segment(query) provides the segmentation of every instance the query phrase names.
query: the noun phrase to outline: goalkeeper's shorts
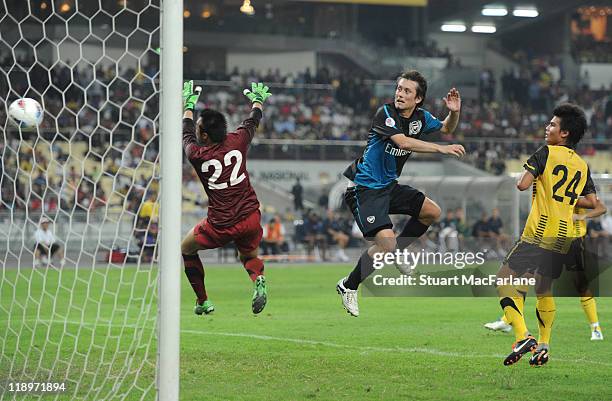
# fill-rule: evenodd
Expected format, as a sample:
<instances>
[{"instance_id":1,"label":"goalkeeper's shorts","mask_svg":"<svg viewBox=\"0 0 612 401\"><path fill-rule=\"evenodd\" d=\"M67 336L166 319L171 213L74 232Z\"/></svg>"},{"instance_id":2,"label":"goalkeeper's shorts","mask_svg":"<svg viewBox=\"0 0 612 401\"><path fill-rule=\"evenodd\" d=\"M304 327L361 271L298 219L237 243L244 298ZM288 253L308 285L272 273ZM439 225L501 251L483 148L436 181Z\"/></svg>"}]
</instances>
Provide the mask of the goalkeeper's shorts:
<instances>
[{"instance_id":1,"label":"goalkeeper's shorts","mask_svg":"<svg viewBox=\"0 0 612 401\"><path fill-rule=\"evenodd\" d=\"M213 249L223 247L233 241L240 253L250 253L258 248L263 235L263 230L260 223L261 217L261 211L257 210L234 226L226 227L216 227L210 224L206 218L199 222L194 228L195 241L206 249Z\"/></svg>"}]
</instances>

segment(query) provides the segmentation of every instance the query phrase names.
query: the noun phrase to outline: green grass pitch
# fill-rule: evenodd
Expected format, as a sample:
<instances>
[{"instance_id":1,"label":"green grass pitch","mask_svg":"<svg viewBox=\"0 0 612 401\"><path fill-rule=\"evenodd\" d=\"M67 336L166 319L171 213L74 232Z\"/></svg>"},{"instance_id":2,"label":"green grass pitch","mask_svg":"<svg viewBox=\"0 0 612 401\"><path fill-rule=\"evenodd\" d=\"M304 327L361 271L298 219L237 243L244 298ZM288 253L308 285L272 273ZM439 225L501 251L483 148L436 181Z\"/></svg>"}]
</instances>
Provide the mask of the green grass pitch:
<instances>
[{"instance_id":1,"label":"green grass pitch","mask_svg":"<svg viewBox=\"0 0 612 401\"><path fill-rule=\"evenodd\" d=\"M269 303L261 315L253 316L250 310L252 285L242 266L206 266L207 290L217 309L213 315L197 316L192 313L194 298L187 280L183 277L181 304L181 401L188 400L601 400L611 399L608 380L612 375L612 336L612 299L598 298L598 310L606 338L603 342L592 342L586 320L577 298L558 298L549 365L541 368L530 368L526 357L512 368L501 365L513 341L513 335L489 332L481 326L501 314L497 298L360 298L361 317L353 318L344 311L334 287L337 280L352 268L348 265L296 265L267 264ZM154 272L127 268L108 271L105 276L90 270L44 272L5 270L1 276L0 305L5 311L12 304L12 317L0 316L0 382L7 379L10 361L24 377L67 377L71 395L48 395L40 399L154 399L153 384L156 353L154 330L156 306L149 303L156 293ZM526 304L528 327L537 332L533 296ZM103 380L126 373L127 380ZM0 399L13 399L1 393Z\"/></svg>"}]
</instances>

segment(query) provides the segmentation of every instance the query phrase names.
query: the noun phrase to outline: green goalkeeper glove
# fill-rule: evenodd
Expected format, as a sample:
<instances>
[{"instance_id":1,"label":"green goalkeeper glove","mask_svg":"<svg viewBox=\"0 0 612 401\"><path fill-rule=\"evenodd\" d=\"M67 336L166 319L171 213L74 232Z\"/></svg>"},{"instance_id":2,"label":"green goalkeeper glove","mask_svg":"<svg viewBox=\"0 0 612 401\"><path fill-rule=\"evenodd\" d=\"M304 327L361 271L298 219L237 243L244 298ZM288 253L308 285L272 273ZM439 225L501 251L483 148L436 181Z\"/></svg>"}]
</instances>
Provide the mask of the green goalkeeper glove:
<instances>
[{"instance_id":1,"label":"green goalkeeper glove","mask_svg":"<svg viewBox=\"0 0 612 401\"><path fill-rule=\"evenodd\" d=\"M263 104L272 94L267 90L269 90L268 86L264 86L264 84L260 83L251 83L251 89L244 89L243 94L250 99L252 103L259 103Z\"/></svg>"},{"instance_id":2,"label":"green goalkeeper glove","mask_svg":"<svg viewBox=\"0 0 612 401\"><path fill-rule=\"evenodd\" d=\"M184 82L182 97L183 95L184 111L189 110L193 111L200 95L202 88L198 85L194 90L193 85L193 80Z\"/></svg>"}]
</instances>

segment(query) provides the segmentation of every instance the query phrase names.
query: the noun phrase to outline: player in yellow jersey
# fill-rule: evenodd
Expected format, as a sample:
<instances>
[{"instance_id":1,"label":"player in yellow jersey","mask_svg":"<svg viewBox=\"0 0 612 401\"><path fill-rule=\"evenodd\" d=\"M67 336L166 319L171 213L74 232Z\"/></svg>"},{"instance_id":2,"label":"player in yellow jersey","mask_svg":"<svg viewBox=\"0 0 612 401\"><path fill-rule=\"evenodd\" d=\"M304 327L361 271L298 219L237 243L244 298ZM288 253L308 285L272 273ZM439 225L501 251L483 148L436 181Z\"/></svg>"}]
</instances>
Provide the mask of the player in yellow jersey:
<instances>
[{"instance_id":1,"label":"player in yellow jersey","mask_svg":"<svg viewBox=\"0 0 612 401\"><path fill-rule=\"evenodd\" d=\"M566 260L565 269L576 272L575 279L575 286L576 290L580 296L580 303L587 318L591 332L591 340L603 340L603 336L598 317L595 298L588 288L588 281L585 274L586 266L597 262L598 261L587 260L586 243L585 239L586 233L586 220L598 217L606 213L607 209L604 203L598 197L595 208L587 211L592 205L589 203L587 198L581 197L577 202L574 212L574 235L575 239L570 247L570 251ZM508 322L504 314L500 319L496 321L484 324L485 328L493 331L512 332L512 327ZM524 297L526 294L526 289L517 288Z\"/></svg>"},{"instance_id":2,"label":"player in yellow jersey","mask_svg":"<svg viewBox=\"0 0 612 401\"><path fill-rule=\"evenodd\" d=\"M513 365L527 352L534 352L533 364L544 364L548 359L548 347L551 329L555 313L555 304L551 293L552 281L559 277L564 263L562 257L566 258L573 239L573 222L574 208L579 197L583 195L590 204L595 205L596 199L595 191L586 162L577 154L574 148L584 135L587 125L584 111L576 105L566 103L556 107L553 111L553 116L546 128L546 144L533 154L524 165L525 171L517 183L517 188L522 191L532 188L534 193L531 210L521 237L506 257L498 273L498 279L505 279L531 275L536 276L537 312L540 334L540 348L534 337L529 334L524 317L524 296L513 284L498 285L501 306L507 320L512 326L516 340L511 353L504 359L504 365Z\"/></svg>"},{"instance_id":3,"label":"player in yellow jersey","mask_svg":"<svg viewBox=\"0 0 612 401\"><path fill-rule=\"evenodd\" d=\"M596 302L589 286L586 271L588 267L592 270L597 270L597 262L587 251L587 243L586 239L587 227L586 220L592 218L598 217L606 213L607 209L604 203L598 198L594 209L587 211L580 207L590 208L591 204L588 204L581 198L575 211L574 220L575 239L572 243L569 254L564 267L569 271L575 272L575 286L580 296L580 302L589 322L591 329L591 340L603 340L603 336L599 321L597 314Z\"/></svg>"}]
</instances>

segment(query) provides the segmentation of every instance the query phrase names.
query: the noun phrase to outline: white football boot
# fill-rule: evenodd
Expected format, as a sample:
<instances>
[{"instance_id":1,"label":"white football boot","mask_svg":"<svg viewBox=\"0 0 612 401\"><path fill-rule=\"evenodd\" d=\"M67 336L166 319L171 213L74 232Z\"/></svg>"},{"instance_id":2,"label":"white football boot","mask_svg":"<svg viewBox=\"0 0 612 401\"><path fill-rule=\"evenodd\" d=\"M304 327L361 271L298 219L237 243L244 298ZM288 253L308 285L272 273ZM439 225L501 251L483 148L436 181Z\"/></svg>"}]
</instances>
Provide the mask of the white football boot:
<instances>
[{"instance_id":1,"label":"white football boot","mask_svg":"<svg viewBox=\"0 0 612 401\"><path fill-rule=\"evenodd\" d=\"M484 327L490 330L495 331L509 332L512 330L512 326L500 319L496 321L484 324Z\"/></svg>"},{"instance_id":2,"label":"white football boot","mask_svg":"<svg viewBox=\"0 0 612 401\"><path fill-rule=\"evenodd\" d=\"M344 285L345 278L340 279L336 286L336 290L341 297L343 306L349 314L355 317L359 316L359 310L357 296L357 290L347 289Z\"/></svg>"}]
</instances>

